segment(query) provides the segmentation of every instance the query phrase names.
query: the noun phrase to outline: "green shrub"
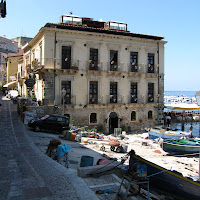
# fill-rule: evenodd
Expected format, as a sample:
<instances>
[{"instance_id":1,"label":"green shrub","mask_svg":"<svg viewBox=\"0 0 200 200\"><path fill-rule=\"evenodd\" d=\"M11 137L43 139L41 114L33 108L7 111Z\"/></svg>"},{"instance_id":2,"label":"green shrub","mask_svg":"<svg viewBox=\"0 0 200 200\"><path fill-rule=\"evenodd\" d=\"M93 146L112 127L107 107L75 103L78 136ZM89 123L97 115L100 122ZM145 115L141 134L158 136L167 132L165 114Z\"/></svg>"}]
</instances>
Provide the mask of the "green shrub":
<instances>
[{"instance_id":1,"label":"green shrub","mask_svg":"<svg viewBox=\"0 0 200 200\"><path fill-rule=\"evenodd\" d=\"M103 133L104 129L104 127L101 123L99 126L98 124L97 131L97 132L102 133Z\"/></svg>"}]
</instances>

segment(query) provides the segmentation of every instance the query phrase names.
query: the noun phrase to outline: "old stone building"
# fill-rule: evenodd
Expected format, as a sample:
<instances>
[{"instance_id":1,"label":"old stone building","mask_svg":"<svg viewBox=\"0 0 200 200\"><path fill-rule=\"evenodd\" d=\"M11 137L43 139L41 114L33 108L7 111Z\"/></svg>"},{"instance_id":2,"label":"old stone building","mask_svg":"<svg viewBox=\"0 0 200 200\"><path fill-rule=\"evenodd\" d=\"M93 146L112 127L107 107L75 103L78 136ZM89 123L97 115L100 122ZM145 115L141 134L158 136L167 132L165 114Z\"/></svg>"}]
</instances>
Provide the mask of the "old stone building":
<instances>
[{"instance_id":1,"label":"old stone building","mask_svg":"<svg viewBox=\"0 0 200 200\"><path fill-rule=\"evenodd\" d=\"M24 60L23 64L28 71L27 73L29 78L35 79L34 92L37 100L43 102L43 105L53 105L59 108L55 111L70 116L70 119L74 119L76 125L85 125L93 127L104 126L104 132L113 132L114 128L121 127L133 130L155 125L162 124L163 119L164 71L164 48L165 42L161 36L148 35L128 32L127 24L118 22L107 22L95 21L90 18L85 18L70 16L61 16L61 22L56 24L52 23L48 23L43 27L39 31L33 39L24 49Z\"/></svg>"}]
</instances>

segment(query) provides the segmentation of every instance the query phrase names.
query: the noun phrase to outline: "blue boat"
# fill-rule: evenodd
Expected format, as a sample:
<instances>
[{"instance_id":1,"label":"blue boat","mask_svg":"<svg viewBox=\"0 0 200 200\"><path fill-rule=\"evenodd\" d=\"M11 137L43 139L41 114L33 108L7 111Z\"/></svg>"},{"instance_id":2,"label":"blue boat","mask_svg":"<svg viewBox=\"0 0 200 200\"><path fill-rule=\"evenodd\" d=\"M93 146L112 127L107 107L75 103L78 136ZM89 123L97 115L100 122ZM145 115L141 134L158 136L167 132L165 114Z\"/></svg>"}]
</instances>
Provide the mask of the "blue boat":
<instances>
[{"instance_id":1,"label":"blue boat","mask_svg":"<svg viewBox=\"0 0 200 200\"><path fill-rule=\"evenodd\" d=\"M130 155L130 159L129 163L135 163L146 164L147 168L147 177L149 177L150 184L151 186L151 184L160 189L168 192L180 198L180 197L184 199L199 200L200 198L200 181L194 181L193 179L184 177L183 176L182 174L176 171L167 170L167 169L153 163L135 154L136 153L132 150L129 154Z\"/></svg>"},{"instance_id":2,"label":"blue boat","mask_svg":"<svg viewBox=\"0 0 200 200\"><path fill-rule=\"evenodd\" d=\"M157 128L153 129L151 128L148 133L149 133L149 136L153 139L159 138L168 139L180 139L184 137L190 137L191 133L189 132L181 131L177 130L175 131L171 130L159 129L155 129Z\"/></svg>"},{"instance_id":3,"label":"blue boat","mask_svg":"<svg viewBox=\"0 0 200 200\"><path fill-rule=\"evenodd\" d=\"M167 152L171 152L188 153L199 153L200 151L200 140L189 138L191 139L176 139L178 140L172 139L165 139L163 142L163 150Z\"/></svg>"}]
</instances>

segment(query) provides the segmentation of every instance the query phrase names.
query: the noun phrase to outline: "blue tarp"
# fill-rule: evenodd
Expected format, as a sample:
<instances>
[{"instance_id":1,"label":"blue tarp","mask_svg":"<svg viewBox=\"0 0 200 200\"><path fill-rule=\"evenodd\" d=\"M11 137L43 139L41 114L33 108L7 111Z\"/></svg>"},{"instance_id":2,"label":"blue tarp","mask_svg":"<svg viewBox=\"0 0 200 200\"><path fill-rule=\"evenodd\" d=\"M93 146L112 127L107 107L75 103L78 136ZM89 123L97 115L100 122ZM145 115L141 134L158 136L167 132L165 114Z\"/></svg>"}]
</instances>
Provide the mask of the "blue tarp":
<instances>
[{"instance_id":1,"label":"blue tarp","mask_svg":"<svg viewBox=\"0 0 200 200\"><path fill-rule=\"evenodd\" d=\"M65 153L67 153L71 148L71 146L66 144L62 144L64 145L58 145L57 149L58 155L59 157L63 157Z\"/></svg>"}]
</instances>

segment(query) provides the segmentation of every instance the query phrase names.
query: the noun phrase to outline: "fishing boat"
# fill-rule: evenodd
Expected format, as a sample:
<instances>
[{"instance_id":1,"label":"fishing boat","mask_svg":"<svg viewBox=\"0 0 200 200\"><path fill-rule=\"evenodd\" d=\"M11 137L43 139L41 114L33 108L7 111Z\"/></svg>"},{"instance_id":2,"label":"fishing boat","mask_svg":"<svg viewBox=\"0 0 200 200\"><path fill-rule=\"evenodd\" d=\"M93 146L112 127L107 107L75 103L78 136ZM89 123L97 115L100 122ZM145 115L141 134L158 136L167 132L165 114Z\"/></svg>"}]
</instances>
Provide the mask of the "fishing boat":
<instances>
[{"instance_id":1,"label":"fishing boat","mask_svg":"<svg viewBox=\"0 0 200 200\"><path fill-rule=\"evenodd\" d=\"M196 153L200 152L200 140L196 139L189 138L191 139L177 139L179 140L171 139L165 139L163 142L163 150L167 152L171 152L188 153Z\"/></svg>"},{"instance_id":2,"label":"fishing boat","mask_svg":"<svg viewBox=\"0 0 200 200\"><path fill-rule=\"evenodd\" d=\"M157 128L153 129L151 128L148 132L150 137L153 139L159 138L168 139L180 139L184 137L190 137L191 133L189 132L181 131L177 130L173 131L175 130L166 130L161 128L159 129Z\"/></svg>"},{"instance_id":3,"label":"fishing boat","mask_svg":"<svg viewBox=\"0 0 200 200\"><path fill-rule=\"evenodd\" d=\"M131 163L136 163L145 164L147 167L147 177L149 178L150 184L151 184L160 189L168 192L171 194L177 195L179 197L186 199L199 200L200 194L200 182L199 180L195 181L193 179L185 177L180 173L174 170L172 171L160 166L145 159L135 154L134 150L133 150L129 152L130 157L129 166L131 166L130 162Z\"/></svg>"}]
</instances>

